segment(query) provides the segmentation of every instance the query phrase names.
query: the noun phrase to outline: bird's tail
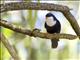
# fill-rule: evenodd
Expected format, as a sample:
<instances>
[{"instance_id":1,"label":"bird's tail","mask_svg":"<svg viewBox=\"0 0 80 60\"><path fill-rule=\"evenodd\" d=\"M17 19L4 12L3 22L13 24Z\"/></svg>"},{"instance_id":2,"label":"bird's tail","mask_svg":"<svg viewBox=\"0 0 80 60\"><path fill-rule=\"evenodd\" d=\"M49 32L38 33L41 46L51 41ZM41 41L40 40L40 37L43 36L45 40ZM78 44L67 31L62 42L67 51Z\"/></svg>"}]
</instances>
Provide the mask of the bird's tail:
<instances>
[{"instance_id":1,"label":"bird's tail","mask_svg":"<svg viewBox=\"0 0 80 60\"><path fill-rule=\"evenodd\" d=\"M52 49L53 48L57 48L58 44L58 41L60 40L51 40Z\"/></svg>"}]
</instances>

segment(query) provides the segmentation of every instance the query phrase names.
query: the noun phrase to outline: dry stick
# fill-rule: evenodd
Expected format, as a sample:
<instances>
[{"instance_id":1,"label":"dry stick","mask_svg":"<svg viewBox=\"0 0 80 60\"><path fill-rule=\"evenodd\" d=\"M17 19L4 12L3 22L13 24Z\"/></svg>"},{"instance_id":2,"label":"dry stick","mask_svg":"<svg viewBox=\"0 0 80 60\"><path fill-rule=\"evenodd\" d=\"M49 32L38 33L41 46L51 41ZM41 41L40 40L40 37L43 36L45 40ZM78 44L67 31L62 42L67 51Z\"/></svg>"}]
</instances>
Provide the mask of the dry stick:
<instances>
[{"instance_id":1,"label":"dry stick","mask_svg":"<svg viewBox=\"0 0 80 60\"><path fill-rule=\"evenodd\" d=\"M47 3L43 3L29 2L13 2L15 3L10 3L0 4L1 9L0 12L1 13L6 11L19 10L27 10L25 9L34 10L44 10L55 11L59 11L63 13L70 23L72 27L76 33L76 34L80 36L80 28L76 20L72 14L70 13L70 9L66 6L55 4ZM80 38L80 37L79 36L79 38Z\"/></svg>"},{"instance_id":2,"label":"dry stick","mask_svg":"<svg viewBox=\"0 0 80 60\"><path fill-rule=\"evenodd\" d=\"M55 34L43 33L36 30L37 31L33 31L26 29L17 28L17 27L13 25L8 23L7 21L1 20L0 22L0 26L2 26L9 29L13 30L13 31L21 33L27 35L37 37L49 39L55 39L53 40L61 38L59 39L72 39L70 40L75 39L77 38L77 36L69 34L63 34L65 33L61 34L56 34L58 33Z\"/></svg>"},{"instance_id":3,"label":"dry stick","mask_svg":"<svg viewBox=\"0 0 80 60\"><path fill-rule=\"evenodd\" d=\"M2 33L0 34L1 40L0 38L1 41L5 46L9 52L11 56L12 56L14 60L20 60L16 51L14 48L9 42L3 34Z\"/></svg>"}]
</instances>

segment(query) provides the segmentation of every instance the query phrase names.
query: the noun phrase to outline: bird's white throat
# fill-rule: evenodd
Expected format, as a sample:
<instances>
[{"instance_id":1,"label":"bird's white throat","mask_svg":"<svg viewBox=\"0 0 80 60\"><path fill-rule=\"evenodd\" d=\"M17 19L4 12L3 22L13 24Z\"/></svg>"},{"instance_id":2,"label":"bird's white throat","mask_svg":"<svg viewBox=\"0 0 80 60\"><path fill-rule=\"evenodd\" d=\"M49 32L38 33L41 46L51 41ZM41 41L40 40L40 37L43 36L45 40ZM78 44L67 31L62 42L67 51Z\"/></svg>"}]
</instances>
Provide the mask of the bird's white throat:
<instances>
[{"instance_id":1,"label":"bird's white throat","mask_svg":"<svg viewBox=\"0 0 80 60\"><path fill-rule=\"evenodd\" d=\"M49 26L53 26L57 23L56 22L53 18L54 17L47 17L45 22L47 22L45 23Z\"/></svg>"}]
</instances>

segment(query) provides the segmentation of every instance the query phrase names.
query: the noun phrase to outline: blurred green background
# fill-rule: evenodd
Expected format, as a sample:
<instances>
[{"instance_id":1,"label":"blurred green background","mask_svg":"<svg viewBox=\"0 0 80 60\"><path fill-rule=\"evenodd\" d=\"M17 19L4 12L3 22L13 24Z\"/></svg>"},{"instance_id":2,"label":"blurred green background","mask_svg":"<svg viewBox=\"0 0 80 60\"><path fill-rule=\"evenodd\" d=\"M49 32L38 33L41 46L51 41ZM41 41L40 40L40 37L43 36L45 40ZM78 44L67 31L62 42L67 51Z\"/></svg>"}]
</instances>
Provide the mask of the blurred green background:
<instances>
[{"instance_id":1,"label":"blurred green background","mask_svg":"<svg viewBox=\"0 0 80 60\"><path fill-rule=\"evenodd\" d=\"M36 37L36 38L25 35L18 33L17 33L6 28L2 27L1 30L1 31L10 42L16 49L21 60L80 60L80 43L79 39L71 40L64 39L60 39L58 47L56 49L52 49L51 47L51 43L49 39L44 39ZM75 33L70 24L61 12L52 11L42 10L18 10L16 11L10 11L2 13L1 14L1 19L7 20L10 24L13 24L17 26L15 27L19 27L32 30L32 29L37 28L41 30L41 32L46 32L45 27L44 29L45 15L49 12L50 12L54 14L61 23L61 33L67 33L72 34L74 35ZM79 16L80 10L80 1L42 1L38 0L40 1L33 1L35 2L39 2L40 4L40 2L44 3L42 2L50 3L59 4L67 6L72 9L71 12L76 19L80 27L80 14ZM1 55L0 59L3 60L11 60L13 59L4 45L0 42L0 55ZM22 2L23 0L10 1L6 1L4 0L0 2L3 3L18 2ZM31 1L27 1L25 0L27 2L31 2L32 0Z\"/></svg>"}]
</instances>

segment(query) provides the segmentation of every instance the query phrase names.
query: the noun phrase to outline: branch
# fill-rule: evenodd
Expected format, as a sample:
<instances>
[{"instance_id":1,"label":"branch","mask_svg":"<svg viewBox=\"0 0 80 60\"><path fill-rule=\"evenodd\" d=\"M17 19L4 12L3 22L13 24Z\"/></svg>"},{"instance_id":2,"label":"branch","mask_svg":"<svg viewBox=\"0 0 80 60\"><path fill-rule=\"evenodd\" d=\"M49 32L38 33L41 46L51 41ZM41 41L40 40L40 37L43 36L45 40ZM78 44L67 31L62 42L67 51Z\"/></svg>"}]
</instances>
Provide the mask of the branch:
<instances>
[{"instance_id":1,"label":"branch","mask_svg":"<svg viewBox=\"0 0 80 60\"><path fill-rule=\"evenodd\" d=\"M10 3L0 4L1 8L0 12L2 13L2 12L16 10L27 10L25 9L34 10L47 10L54 11L52 10L57 11L62 11L71 10L66 6L64 6L56 4L47 3L43 3L31 2L14 2Z\"/></svg>"},{"instance_id":2,"label":"branch","mask_svg":"<svg viewBox=\"0 0 80 60\"><path fill-rule=\"evenodd\" d=\"M71 25L74 30L78 36L80 35L80 28L78 24L76 19L74 17L70 12L71 11L65 11L67 12L63 12L64 16L67 18ZM80 38L80 37L79 37L79 38Z\"/></svg>"},{"instance_id":3,"label":"branch","mask_svg":"<svg viewBox=\"0 0 80 60\"><path fill-rule=\"evenodd\" d=\"M44 38L49 39L55 39L53 40L58 39L72 39L70 40L75 39L77 38L77 36L68 34L56 34L58 33L54 34L44 33L34 30L36 31L32 31L27 29L17 28L17 27L13 25L8 23L7 21L1 20L0 22L0 26L2 26L6 28L10 29L16 32L20 33L31 36L36 37Z\"/></svg>"},{"instance_id":4,"label":"branch","mask_svg":"<svg viewBox=\"0 0 80 60\"><path fill-rule=\"evenodd\" d=\"M0 41L2 41L2 42L9 52L11 56L12 56L14 60L20 60L16 51L14 48L9 42L3 34L1 32L0 37L1 38Z\"/></svg>"},{"instance_id":5,"label":"branch","mask_svg":"<svg viewBox=\"0 0 80 60\"><path fill-rule=\"evenodd\" d=\"M55 11L59 11L63 13L70 23L72 27L78 36L80 36L80 28L78 24L76 19L74 17L70 12L70 9L66 6L59 5L55 4L47 3L43 3L29 2L12 2L14 3L10 3L0 4L0 8L1 6L0 10L1 9L0 12L0 13L8 11L17 10L27 10L25 9L34 10L44 10Z\"/></svg>"}]
</instances>

